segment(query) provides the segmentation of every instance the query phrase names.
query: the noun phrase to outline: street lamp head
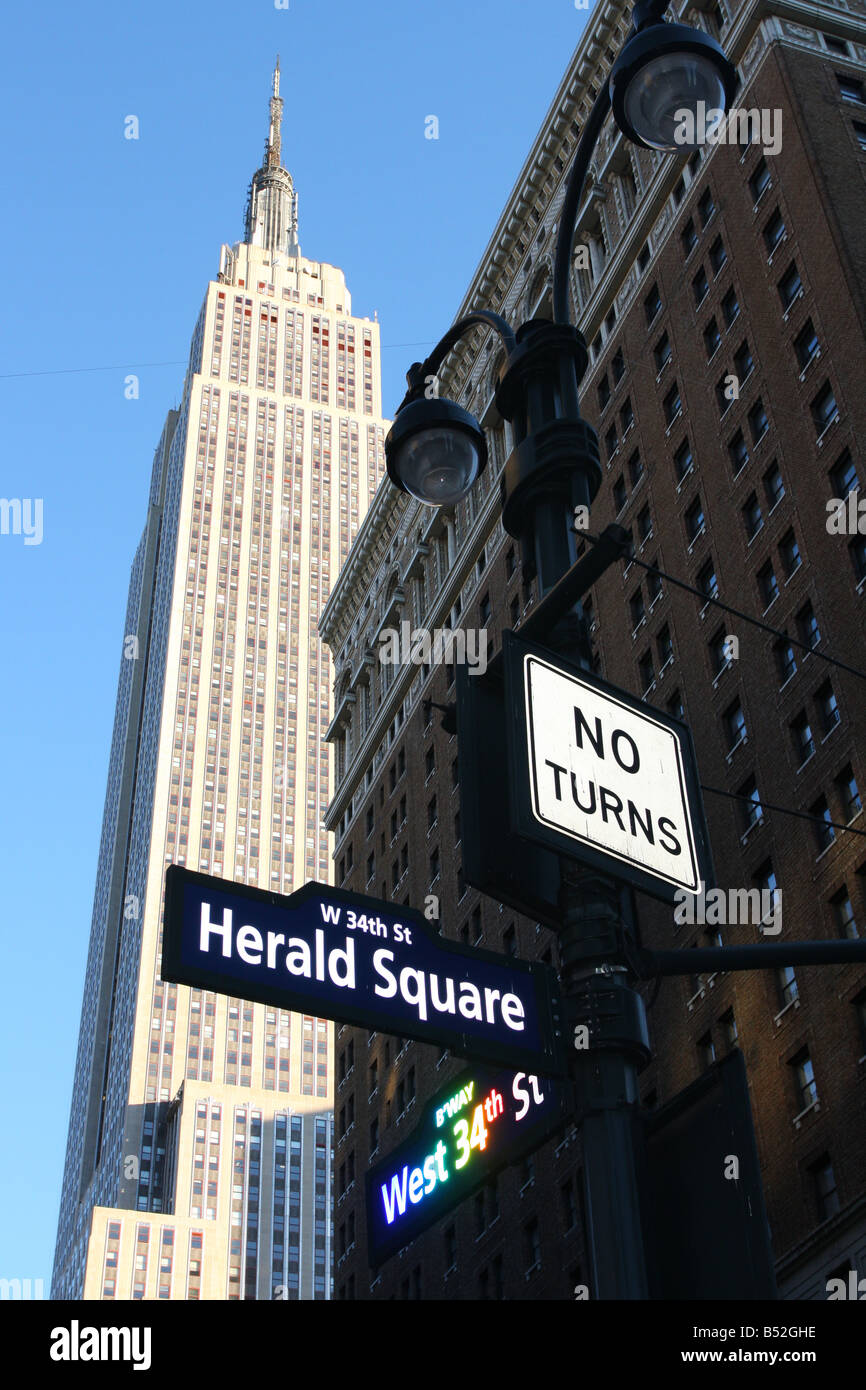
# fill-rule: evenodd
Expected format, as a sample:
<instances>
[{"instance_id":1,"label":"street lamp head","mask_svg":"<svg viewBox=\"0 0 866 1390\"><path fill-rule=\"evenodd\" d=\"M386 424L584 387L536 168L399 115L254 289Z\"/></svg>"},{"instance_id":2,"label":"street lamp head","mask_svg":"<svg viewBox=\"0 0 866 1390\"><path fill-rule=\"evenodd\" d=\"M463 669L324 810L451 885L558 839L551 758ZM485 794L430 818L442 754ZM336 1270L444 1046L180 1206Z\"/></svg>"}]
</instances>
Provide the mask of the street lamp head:
<instances>
[{"instance_id":1,"label":"street lamp head","mask_svg":"<svg viewBox=\"0 0 866 1390\"><path fill-rule=\"evenodd\" d=\"M661 22L650 24L630 37L610 72L610 91L612 110L617 125L631 141L647 148L672 152L696 144L696 133L705 128L697 116L715 110L727 110L738 84L737 72L719 45L707 34L685 25Z\"/></svg>"},{"instance_id":2,"label":"street lamp head","mask_svg":"<svg viewBox=\"0 0 866 1390\"><path fill-rule=\"evenodd\" d=\"M487 450L484 433L475 417L451 400L438 397L411 400L399 410L385 441L386 464L389 477L394 484L427 505L441 506L456 503L468 492L487 464Z\"/></svg>"}]
</instances>

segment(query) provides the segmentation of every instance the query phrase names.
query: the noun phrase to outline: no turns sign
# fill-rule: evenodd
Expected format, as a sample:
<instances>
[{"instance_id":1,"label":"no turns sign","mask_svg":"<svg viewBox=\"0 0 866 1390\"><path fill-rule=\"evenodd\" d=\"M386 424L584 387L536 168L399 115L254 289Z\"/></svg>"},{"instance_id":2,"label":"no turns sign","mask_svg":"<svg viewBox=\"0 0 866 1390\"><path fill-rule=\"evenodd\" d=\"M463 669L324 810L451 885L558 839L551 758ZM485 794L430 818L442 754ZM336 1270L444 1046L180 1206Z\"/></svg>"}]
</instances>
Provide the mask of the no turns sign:
<instances>
[{"instance_id":1,"label":"no turns sign","mask_svg":"<svg viewBox=\"0 0 866 1390\"><path fill-rule=\"evenodd\" d=\"M713 879L690 734L686 726L550 652L507 634L504 650L507 701L512 721L509 729L512 815L515 831L601 869L669 902L679 889L697 895Z\"/></svg>"}]
</instances>

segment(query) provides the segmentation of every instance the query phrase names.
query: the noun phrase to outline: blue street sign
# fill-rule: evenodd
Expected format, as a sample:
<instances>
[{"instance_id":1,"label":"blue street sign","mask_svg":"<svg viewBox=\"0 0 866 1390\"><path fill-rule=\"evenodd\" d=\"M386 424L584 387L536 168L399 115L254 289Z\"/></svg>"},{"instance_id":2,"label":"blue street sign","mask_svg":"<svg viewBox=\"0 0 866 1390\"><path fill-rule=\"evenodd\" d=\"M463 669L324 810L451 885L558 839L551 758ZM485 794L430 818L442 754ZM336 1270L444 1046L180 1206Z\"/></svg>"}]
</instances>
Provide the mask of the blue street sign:
<instances>
[{"instance_id":1,"label":"blue street sign","mask_svg":"<svg viewBox=\"0 0 866 1390\"><path fill-rule=\"evenodd\" d=\"M540 1076L475 1066L459 1074L425 1106L421 1119L407 1140L366 1173L368 1259L373 1268L412 1240L481 1187L500 1169L536 1148L564 1123L568 1112L567 1087Z\"/></svg>"},{"instance_id":2,"label":"blue street sign","mask_svg":"<svg viewBox=\"0 0 866 1390\"><path fill-rule=\"evenodd\" d=\"M530 963L446 941L413 909L312 881L290 895L279 895L171 865L167 870L161 975L162 979L446 1046L456 1055L555 1076L568 1074L558 1026L558 987L554 971L540 963Z\"/></svg>"}]
</instances>

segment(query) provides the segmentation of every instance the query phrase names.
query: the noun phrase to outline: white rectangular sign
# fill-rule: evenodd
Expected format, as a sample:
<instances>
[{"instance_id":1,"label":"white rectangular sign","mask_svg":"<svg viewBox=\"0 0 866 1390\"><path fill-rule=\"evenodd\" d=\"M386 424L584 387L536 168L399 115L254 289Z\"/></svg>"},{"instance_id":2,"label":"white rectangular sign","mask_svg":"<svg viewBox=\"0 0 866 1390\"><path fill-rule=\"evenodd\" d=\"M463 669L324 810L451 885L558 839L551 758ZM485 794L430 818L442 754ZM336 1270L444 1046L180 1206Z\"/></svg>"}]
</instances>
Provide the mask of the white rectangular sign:
<instances>
[{"instance_id":1,"label":"white rectangular sign","mask_svg":"<svg viewBox=\"0 0 866 1390\"><path fill-rule=\"evenodd\" d=\"M656 718L646 706L641 711L533 654L523 655L530 792L533 815L542 824L677 888L696 894L701 888L692 815L688 799L682 747L677 731Z\"/></svg>"}]
</instances>

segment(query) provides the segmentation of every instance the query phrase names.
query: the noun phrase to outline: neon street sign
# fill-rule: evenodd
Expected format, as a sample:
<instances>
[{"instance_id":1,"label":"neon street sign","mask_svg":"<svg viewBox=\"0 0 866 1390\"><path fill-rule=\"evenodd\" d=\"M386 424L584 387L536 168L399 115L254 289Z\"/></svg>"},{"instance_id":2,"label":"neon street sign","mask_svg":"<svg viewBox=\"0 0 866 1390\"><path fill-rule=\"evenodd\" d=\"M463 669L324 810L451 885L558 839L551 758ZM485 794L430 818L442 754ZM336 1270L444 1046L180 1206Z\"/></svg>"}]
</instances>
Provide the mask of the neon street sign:
<instances>
[{"instance_id":1,"label":"neon street sign","mask_svg":"<svg viewBox=\"0 0 866 1390\"><path fill-rule=\"evenodd\" d=\"M535 1149L565 1121L566 1087L539 1076L474 1067L459 1074L428 1103L417 1126L408 1139L366 1174L368 1258L372 1268L403 1247L485 1184L497 1170Z\"/></svg>"},{"instance_id":2,"label":"neon street sign","mask_svg":"<svg viewBox=\"0 0 866 1390\"><path fill-rule=\"evenodd\" d=\"M172 865L167 869L161 977L165 980L446 1046L456 1055L500 1065L522 1066L544 1075L567 1075L558 1026L558 987L554 971L540 963L528 963L442 939L418 911L311 881L291 895L278 895Z\"/></svg>"},{"instance_id":3,"label":"neon street sign","mask_svg":"<svg viewBox=\"0 0 866 1390\"><path fill-rule=\"evenodd\" d=\"M552 653L506 633L503 650L506 676L506 708L512 712L509 744L513 827L519 833L622 879L671 903L679 889L697 896L712 880L712 868L690 734L687 726Z\"/></svg>"}]
</instances>

